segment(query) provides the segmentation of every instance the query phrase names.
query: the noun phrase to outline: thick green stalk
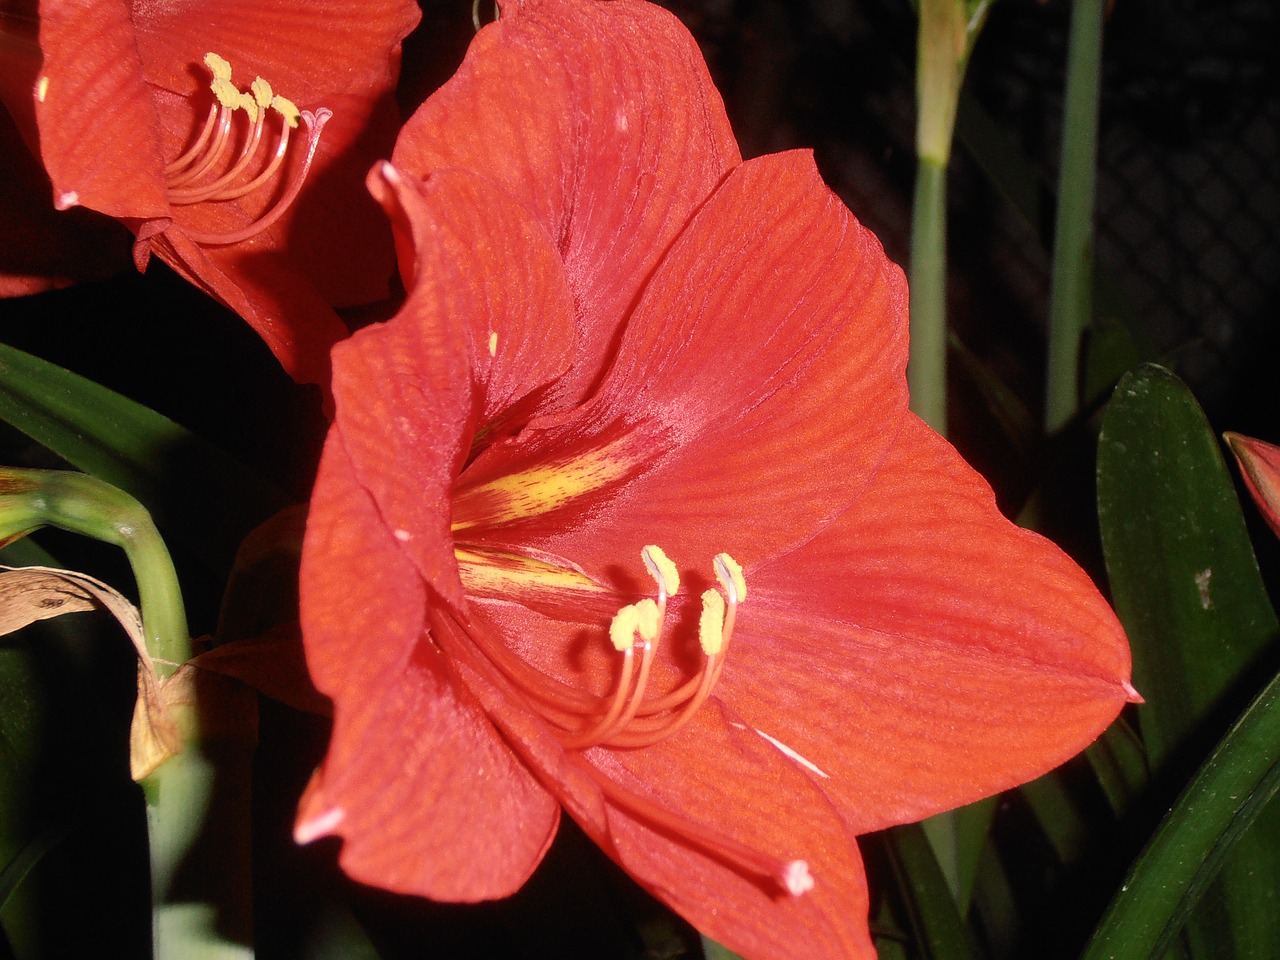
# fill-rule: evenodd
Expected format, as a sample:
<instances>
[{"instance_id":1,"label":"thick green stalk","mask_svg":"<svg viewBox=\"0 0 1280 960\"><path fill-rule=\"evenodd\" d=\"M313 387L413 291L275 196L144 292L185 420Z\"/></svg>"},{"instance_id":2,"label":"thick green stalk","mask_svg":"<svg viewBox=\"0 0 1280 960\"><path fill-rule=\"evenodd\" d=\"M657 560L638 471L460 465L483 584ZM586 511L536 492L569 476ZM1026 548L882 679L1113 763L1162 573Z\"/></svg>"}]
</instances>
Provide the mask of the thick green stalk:
<instances>
[{"instance_id":1,"label":"thick green stalk","mask_svg":"<svg viewBox=\"0 0 1280 960\"><path fill-rule=\"evenodd\" d=\"M919 0L916 75L917 126L916 131L917 169L913 203L910 270L910 350L907 376L912 410L943 436L947 433L946 212L946 178L961 87L972 47L984 23L992 0ZM957 901L964 899L956 816L946 812L931 819L926 832Z\"/></svg>"},{"instance_id":2,"label":"thick green stalk","mask_svg":"<svg viewBox=\"0 0 1280 960\"><path fill-rule=\"evenodd\" d=\"M245 960L254 955L248 941L248 883L247 836L237 836L249 819L243 809L210 809L215 769L203 742L196 704L183 702L170 707L181 733L183 749L141 782L147 798L153 904L153 948L155 960ZM76 472L0 469L0 540L21 535L49 525L122 547L130 562L137 583L147 652L161 677L170 677L191 655L190 638L178 579L167 549L145 508L130 495L95 478ZM210 817L220 817L220 850L215 867L231 877L201 878L193 888L178 882L178 869L188 864L198 837L209 830ZM247 770L247 764L219 766L218 776L227 780ZM223 791L222 796L248 800L247 782ZM228 912L226 896L210 896L207 891L233 889L238 896Z\"/></svg>"},{"instance_id":3,"label":"thick green stalk","mask_svg":"<svg viewBox=\"0 0 1280 960\"><path fill-rule=\"evenodd\" d=\"M946 292L946 162L921 155L918 160L913 207L910 269L909 273L910 303L910 353L908 380L912 410L943 436L947 433Z\"/></svg>"},{"instance_id":4,"label":"thick green stalk","mask_svg":"<svg viewBox=\"0 0 1280 960\"><path fill-rule=\"evenodd\" d=\"M959 95L972 46L983 25L992 0L920 0L916 71L917 125L916 131L917 173L914 192L910 273L911 305L910 330L911 342L908 375L912 409L940 433L946 434L946 172L950 154Z\"/></svg>"},{"instance_id":5,"label":"thick green stalk","mask_svg":"<svg viewBox=\"0 0 1280 960\"><path fill-rule=\"evenodd\" d=\"M137 583L147 646L161 676L167 676L190 656L189 633L179 584L169 553L145 508L137 500L115 487L87 475L74 472L6 469L0 472L0 536L29 531L41 526L52 526L122 547L130 563Z\"/></svg>"},{"instance_id":6,"label":"thick green stalk","mask_svg":"<svg viewBox=\"0 0 1280 960\"><path fill-rule=\"evenodd\" d=\"M1052 434L1068 424L1079 410L1080 355L1083 336L1092 316L1093 221L1096 173L1097 134L1104 0L1078 0L1073 4L1069 41L1058 199L1051 280L1045 421L1046 430Z\"/></svg>"}]
</instances>

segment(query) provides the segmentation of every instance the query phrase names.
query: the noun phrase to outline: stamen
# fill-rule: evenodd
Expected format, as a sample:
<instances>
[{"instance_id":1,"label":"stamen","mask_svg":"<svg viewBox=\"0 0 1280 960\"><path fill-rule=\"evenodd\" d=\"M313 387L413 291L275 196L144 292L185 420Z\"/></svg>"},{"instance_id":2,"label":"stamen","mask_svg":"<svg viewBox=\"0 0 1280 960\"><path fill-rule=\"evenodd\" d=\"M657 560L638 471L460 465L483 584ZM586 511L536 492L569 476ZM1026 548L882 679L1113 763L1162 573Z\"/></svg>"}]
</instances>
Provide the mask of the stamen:
<instances>
[{"instance_id":1,"label":"stamen","mask_svg":"<svg viewBox=\"0 0 1280 960\"><path fill-rule=\"evenodd\" d=\"M727 553L720 553L715 556L713 563L717 577L729 598L731 604L745 601L747 594L747 588L741 566Z\"/></svg>"},{"instance_id":2,"label":"stamen","mask_svg":"<svg viewBox=\"0 0 1280 960\"><path fill-rule=\"evenodd\" d=\"M679 591L680 580L678 572L674 564L658 546L648 545L641 550L641 556L646 568L657 584L659 588L660 603L667 597L675 595Z\"/></svg>"},{"instance_id":3,"label":"stamen","mask_svg":"<svg viewBox=\"0 0 1280 960\"><path fill-rule=\"evenodd\" d=\"M259 76L245 93L231 81L231 65L223 58L210 52L203 60L213 76L210 87L216 101L194 143L165 167L169 199L173 205L232 201L267 187L280 173L288 153L292 130L303 124L307 150L273 204L241 229L220 233L186 230L189 238L202 245L229 245L245 240L273 226L296 200L313 161L323 126L333 113L324 107L314 112L300 111L293 102L275 93L270 84ZM254 174L250 172L259 156L269 111L278 114L280 127L273 153ZM236 138L233 131L234 120L242 110L251 125ZM239 152L233 160L226 159L233 140L240 140Z\"/></svg>"},{"instance_id":4,"label":"stamen","mask_svg":"<svg viewBox=\"0 0 1280 960\"><path fill-rule=\"evenodd\" d=\"M305 110L301 114L308 139L308 150L300 169L294 176L285 192L270 210L240 230L223 234L203 233L187 230L188 237L196 243L207 245L227 245L237 243L256 235L272 226L292 204L301 190L313 160L323 126L332 115L332 111L322 107L316 114ZM282 142L281 151L285 148Z\"/></svg>"},{"instance_id":5,"label":"stamen","mask_svg":"<svg viewBox=\"0 0 1280 960\"><path fill-rule=\"evenodd\" d=\"M220 105L215 102L210 108L204 127L194 143L183 154L165 166L166 178L182 169L199 154L206 144L213 132L217 123L220 111Z\"/></svg>"},{"instance_id":6,"label":"stamen","mask_svg":"<svg viewBox=\"0 0 1280 960\"><path fill-rule=\"evenodd\" d=\"M720 594L711 588L702 593L702 610L699 626L699 637L702 650L709 657L718 655L724 647L724 635L725 603Z\"/></svg>"},{"instance_id":7,"label":"stamen","mask_svg":"<svg viewBox=\"0 0 1280 960\"><path fill-rule=\"evenodd\" d=\"M798 859L787 860L769 855L705 826L619 784L576 753L568 753L565 761L575 764L596 785L609 803L687 845L699 849L733 869L776 886L780 892L799 897L815 886L806 861ZM526 691L521 683L509 689L510 676L503 663L490 657L487 652L497 643L483 628L469 627L455 616L442 619L432 630L433 637L443 651L485 675L509 695L517 696Z\"/></svg>"},{"instance_id":8,"label":"stamen","mask_svg":"<svg viewBox=\"0 0 1280 960\"><path fill-rule=\"evenodd\" d=\"M747 590L740 566L725 553L714 558L715 571L728 599L712 588L703 593L699 637L704 659L697 674L664 694L650 697L649 686L664 631L668 597L679 589L679 571L660 548L648 544L640 554L657 587L657 595L620 608L608 628L612 648L623 655L611 691L604 695L592 693L547 675L514 654L486 631L476 631L475 646L526 697L529 707L551 724L565 747L579 751L598 746L622 749L643 747L673 736L689 724L713 691L721 675L736 616L736 607Z\"/></svg>"}]
</instances>

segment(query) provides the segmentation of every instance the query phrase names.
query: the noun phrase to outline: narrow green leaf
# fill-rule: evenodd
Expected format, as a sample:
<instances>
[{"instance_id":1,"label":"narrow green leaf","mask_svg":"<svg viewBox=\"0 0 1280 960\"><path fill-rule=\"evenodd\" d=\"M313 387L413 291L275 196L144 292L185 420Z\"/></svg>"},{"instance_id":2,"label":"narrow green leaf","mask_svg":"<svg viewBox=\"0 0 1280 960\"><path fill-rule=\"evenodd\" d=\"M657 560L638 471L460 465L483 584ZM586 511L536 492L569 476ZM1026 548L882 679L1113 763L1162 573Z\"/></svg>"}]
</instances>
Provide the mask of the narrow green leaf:
<instances>
[{"instance_id":1,"label":"narrow green leaf","mask_svg":"<svg viewBox=\"0 0 1280 960\"><path fill-rule=\"evenodd\" d=\"M1103 418L1098 457L1098 507L1106 562L1116 608L1128 632L1134 653L1134 682L1148 702L1138 709L1138 723L1156 782L1181 783L1222 734L1228 720L1257 689L1257 664L1273 650L1278 626L1258 572L1236 495L1213 431L1186 386L1166 370L1149 364L1122 379ZM1222 870L1219 884L1187 930L1193 956L1280 957L1280 810L1268 810Z\"/></svg>"},{"instance_id":2,"label":"narrow green leaf","mask_svg":"<svg viewBox=\"0 0 1280 960\"><path fill-rule=\"evenodd\" d=\"M1077 414L1080 402L1080 354L1084 333L1092 317L1093 219L1097 156L1097 126L1100 83L1104 0L1076 0L1071 7L1071 14L1057 212L1052 261L1045 422L1046 431L1053 433L1063 428Z\"/></svg>"},{"instance_id":3,"label":"narrow green leaf","mask_svg":"<svg viewBox=\"0 0 1280 960\"><path fill-rule=\"evenodd\" d=\"M1086 751L1086 756L1113 812L1118 816L1123 816L1148 784L1148 775L1145 751L1137 733L1122 719L1115 723L1092 745Z\"/></svg>"},{"instance_id":4,"label":"narrow green leaf","mask_svg":"<svg viewBox=\"0 0 1280 960\"><path fill-rule=\"evenodd\" d=\"M1280 789L1280 676L1276 677L1246 710L1188 786L1134 865L1096 932L1083 960L1139 960L1160 955L1172 941L1232 849ZM1267 904L1265 889L1254 889L1261 906ZM1263 945L1249 944L1249 955L1257 955ZM1223 952L1219 947L1218 956L1244 956L1244 952Z\"/></svg>"},{"instance_id":5,"label":"narrow green leaf","mask_svg":"<svg viewBox=\"0 0 1280 960\"><path fill-rule=\"evenodd\" d=\"M702 938L703 949L706 960L743 960L740 956L717 942L703 935Z\"/></svg>"},{"instance_id":6,"label":"narrow green leaf","mask_svg":"<svg viewBox=\"0 0 1280 960\"><path fill-rule=\"evenodd\" d=\"M0 343L0 417L77 468L130 493L148 508L160 528L220 573L229 567L239 542L247 531L287 503L285 495L255 472L165 416L60 367Z\"/></svg>"},{"instance_id":7,"label":"narrow green leaf","mask_svg":"<svg viewBox=\"0 0 1280 960\"><path fill-rule=\"evenodd\" d=\"M970 960L974 955L966 925L958 910L950 888L922 827L918 823L891 828L886 834L897 884L904 896L918 954L926 960Z\"/></svg>"}]
</instances>

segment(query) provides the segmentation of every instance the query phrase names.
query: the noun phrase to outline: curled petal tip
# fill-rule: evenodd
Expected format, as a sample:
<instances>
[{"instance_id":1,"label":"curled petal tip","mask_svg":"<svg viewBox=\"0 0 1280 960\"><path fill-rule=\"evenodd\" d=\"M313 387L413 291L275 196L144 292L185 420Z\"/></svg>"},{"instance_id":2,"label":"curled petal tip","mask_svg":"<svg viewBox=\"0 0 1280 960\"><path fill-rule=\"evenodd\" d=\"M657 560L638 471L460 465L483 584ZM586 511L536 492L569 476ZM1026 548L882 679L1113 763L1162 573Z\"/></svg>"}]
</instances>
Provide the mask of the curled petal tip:
<instances>
[{"instance_id":1,"label":"curled petal tip","mask_svg":"<svg viewBox=\"0 0 1280 960\"><path fill-rule=\"evenodd\" d=\"M398 186L403 182L403 178L395 166L388 161L382 161L376 169L378 173L384 181L393 186Z\"/></svg>"},{"instance_id":2,"label":"curled petal tip","mask_svg":"<svg viewBox=\"0 0 1280 960\"><path fill-rule=\"evenodd\" d=\"M1122 682L1122 686L1128 702L1136 704L1141 704L1146 701L1128 679Z\"/></svg>"},{"instance_id":3,"label":"curled petal tip","mask_svg":"<svg viewBox=\"0 0 1280 960\"><path fill-rule=\"evenodd\" d=\"M298 844L304 845L323 837L333 835L346 816L345 810L339 807L331 807L318 814L302 819L295 825L294 838Z\"/></svg>"}]
</instances>

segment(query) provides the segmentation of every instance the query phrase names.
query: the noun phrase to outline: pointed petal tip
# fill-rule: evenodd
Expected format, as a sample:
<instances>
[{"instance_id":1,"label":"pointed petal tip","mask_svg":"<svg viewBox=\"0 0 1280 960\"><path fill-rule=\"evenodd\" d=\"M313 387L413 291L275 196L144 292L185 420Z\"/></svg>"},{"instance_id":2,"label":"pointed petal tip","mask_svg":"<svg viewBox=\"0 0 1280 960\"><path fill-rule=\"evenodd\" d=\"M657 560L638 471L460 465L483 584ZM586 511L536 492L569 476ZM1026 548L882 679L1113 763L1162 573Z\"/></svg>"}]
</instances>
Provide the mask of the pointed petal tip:
<instances>
[{"instance_id":1,"label":"pointed petal tip","mask_svg":"<svg viewBox=\"0 0 1280 960\"><path fill-rule=\"evenodd\" d=\"M1125 694L1127 702L1137 704L1144 704L1145 700L1129 680L1122 681L1122 687Z\"/></svg>"},{"instance_id":2,"label":"pointed petal tip","mask_svg":"<svg viewBox=\"0 0 1280 960\"><path fill-rule=\"evenodd\" d=\"M366 187L376 200L385 207L391 197L404 183L404 179L401 173L391 162L383 160L377 162L370 170L366 178Z\"/></svg>"},{"instance_id":3,"label":"pointed petal tip","mask_svg":"<svg viewBox=\"0 0 1280 960\"><path fill-rule=\"evenodd\" d=\"M294 827L294 841L300 845L305 845L323 837L335 835L337 829L346 818L346 812L343 808L334 806L327 808L316 814L300 819Z\"/></svg>"},{"instance_id":4,"label":"pointed petal tip","mask_svg":"<svg viewBox=\"0 0 1280 960\"><path fill-rule=\"evenodd\" d=\"M1246 487L1269 526L1280 536L1280 447L1251 437L1228 431L1223 436L1236 460Z\"/></svg>"},{"instance_id":5,"label":"pointed petal tip","mask_svg":"<svg viewBox=\"0 0 1280 960\"><path fill-rule=\"evenodd\" d=\"M59 194L55 201L55 208L60 211L64 211L79 205L79 193L73 189Z\"/></svg>"}]
</instances>

